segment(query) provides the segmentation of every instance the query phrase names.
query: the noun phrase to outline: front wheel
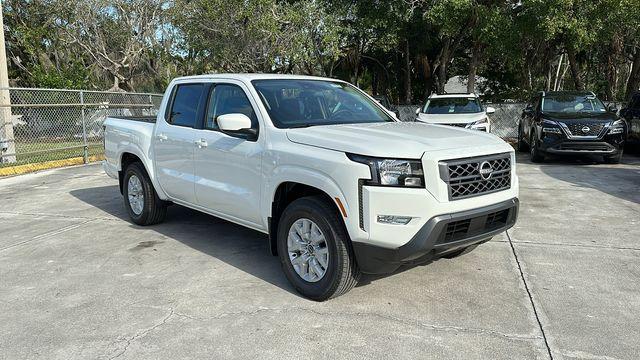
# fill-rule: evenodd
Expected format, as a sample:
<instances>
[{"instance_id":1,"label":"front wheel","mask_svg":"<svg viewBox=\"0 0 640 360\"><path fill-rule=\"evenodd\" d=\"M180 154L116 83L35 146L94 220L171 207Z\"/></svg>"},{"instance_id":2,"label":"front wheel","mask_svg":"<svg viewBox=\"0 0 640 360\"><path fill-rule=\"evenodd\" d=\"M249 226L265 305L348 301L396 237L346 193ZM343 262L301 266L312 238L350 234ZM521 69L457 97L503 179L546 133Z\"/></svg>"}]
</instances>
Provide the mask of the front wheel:
<instances>
[{"instance_id":1,"label":"front wheel","mask_svg":"<svg viewBox=\"0 0 640 360\"><path fill-rule=\"evenodd\" d=\"M296 290L304 296L313 300L322 301L339 296L349 291L356 285L360 275L360 271L357 265L346 229L333 204L322 197L314 196L297 199L289 204L283 213L278 226L277 241L278 253L284 273Z\"/></svg>"},{"instance_id":2,"label":"front wheel","mask_svg":"<svg viewBox=\"0 0 640 360\"><path fill-rule=\"evenodd\" d=\"M621 148L618 153L618 154L611 156L605 156L604 159L605 163L612 164L618 164L622 161L623 151Z\"/></svg>"},{"instance_id":3,"label":"front wheel","mask_svg":"<svg viewBox=\"0 0 640 360\"><path fill-rule=\"evenodd\" d=\"M123 193L126 207L133 222L139 225L150 225L162 222L166 214L166 203L159 198L144 167L141 163L137 162L129 165L125 170L123 182Z\"/></svg>"}]
</instances>

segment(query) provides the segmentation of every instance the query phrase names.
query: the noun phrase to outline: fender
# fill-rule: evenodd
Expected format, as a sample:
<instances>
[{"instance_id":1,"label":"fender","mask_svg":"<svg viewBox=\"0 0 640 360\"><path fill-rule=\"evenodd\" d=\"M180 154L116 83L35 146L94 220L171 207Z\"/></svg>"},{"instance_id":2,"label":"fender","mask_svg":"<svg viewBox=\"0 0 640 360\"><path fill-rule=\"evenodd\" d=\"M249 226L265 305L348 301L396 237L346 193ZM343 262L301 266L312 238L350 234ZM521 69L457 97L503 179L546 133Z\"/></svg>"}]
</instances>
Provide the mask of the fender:
<instances>
[{"instance_id":1,"label":"fender","mask_svg":"<svg viewBox=\"0 0 640 360\"><path fill-rule=\"evenodd\" d=\"M300 166L292 165L284 165L275 168L271 175L264 178L269 179L265 184L265 190L261 202L262 209L266 209L263 219L265 227L269 224L268 220L271 215L271 204L274 199L276 191L281 184L287 182L294 182L317 188L324 192L333 199L339 198L347 214L349 214L350 205L342 190L334 180L329 175L317 170Z\"/></svg>"},{"instance_id":2,"label":"fender","mask_svg":"<svg viewBox=\"0 0 640 360\"><path fill-rule=\"evenodd\" d=\"M118 154L116 167L118 171L123 171L122 166L122 158L125 153L130 153L138 157L142 161L143 165L146 170L159 198L162 200L170 200L160 185L157 180L155 171L154 162L149 159L150 152L146 152L135 142L127 142L126 145L120 146L117 151Z\"/></svg>"}]
</instances>

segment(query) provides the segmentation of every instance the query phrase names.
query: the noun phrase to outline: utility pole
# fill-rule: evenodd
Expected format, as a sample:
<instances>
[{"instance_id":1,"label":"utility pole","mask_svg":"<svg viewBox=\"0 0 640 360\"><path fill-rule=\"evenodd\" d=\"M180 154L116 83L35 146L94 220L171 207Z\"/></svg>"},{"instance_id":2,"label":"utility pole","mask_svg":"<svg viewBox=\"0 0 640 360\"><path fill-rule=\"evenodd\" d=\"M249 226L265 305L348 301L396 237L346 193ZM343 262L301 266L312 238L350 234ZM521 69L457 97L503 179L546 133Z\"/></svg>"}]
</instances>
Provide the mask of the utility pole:
<instances>
[{"instance_id":1,"label":"utility pole","mask_svg":"<svg viewBox=\"0 0 640 360\"><path fill-rule=\"evenodd\" d=\"M8 66L6 54L3 17L3 8L1 0L0 3L0 162L7 163L12 163L16 162L16 156L14 136L11 109L10 105L11 103L9 91L8 70Z\"/></svg>"}]
</instances>

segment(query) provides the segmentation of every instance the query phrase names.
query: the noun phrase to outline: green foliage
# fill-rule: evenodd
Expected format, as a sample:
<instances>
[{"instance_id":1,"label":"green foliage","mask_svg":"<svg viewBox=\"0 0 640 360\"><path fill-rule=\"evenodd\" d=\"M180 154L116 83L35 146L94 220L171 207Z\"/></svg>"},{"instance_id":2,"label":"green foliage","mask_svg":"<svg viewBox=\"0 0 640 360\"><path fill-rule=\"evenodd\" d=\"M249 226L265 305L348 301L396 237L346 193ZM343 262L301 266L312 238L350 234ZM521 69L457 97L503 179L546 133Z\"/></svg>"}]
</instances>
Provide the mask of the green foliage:
<instances>
[{"instance_id":1,"label":"green foliage","mask_svg":"<svg viewBox=\"0 0 640 360\"><path fill-rule=\"evenodd\" d=\"M112 87L140 91L161 91L174 76L214 72L264 72L297 73L337 77L354 82L372 92L388 94L395 102L411 94L411 101L420 101L452 76L475 74L486 79L480 89L491 99L524 98L533 92L554 87L570 89L581 81L586 88L619 100L640 83L640 71L632 72L631 62L640 55L640 2L636 0L525 0L521 2L498 0L375 0L369 1L331 0L89 0L78 2L62 0L4 0L3 5L10 75L13 84L23 86L108 89Z\"/></svg>"}]
</instances>

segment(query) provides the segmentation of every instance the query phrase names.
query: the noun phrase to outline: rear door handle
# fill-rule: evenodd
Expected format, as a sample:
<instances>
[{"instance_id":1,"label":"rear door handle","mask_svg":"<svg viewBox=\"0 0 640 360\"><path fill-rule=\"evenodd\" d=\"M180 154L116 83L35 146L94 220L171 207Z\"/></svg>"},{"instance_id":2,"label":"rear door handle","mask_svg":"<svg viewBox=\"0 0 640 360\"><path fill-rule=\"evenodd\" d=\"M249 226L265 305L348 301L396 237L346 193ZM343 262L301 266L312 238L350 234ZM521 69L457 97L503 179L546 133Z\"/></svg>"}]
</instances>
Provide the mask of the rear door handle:
<instances>
[{"instance_id":1,"label":"rear door handle","mask_svg":"<svg viewBox=\"0 0 640 360\"><path fill-rule=\"evenodd\" d=\"M168 139L169 138L165 135L163 134L159 134L155 137L160 141L163 141Z\"/></svg>"},{"instance_id":2,"label":"rear door handle","mask_svg":"<svg viewBox=\"0 0 640 360\"><path fill-rule=\"evenodd\" d=\"M199 147L200 148L206 148L208 145L207 141L205 139L195 140L195 145Z\"/></svg>"}]
</instances>

